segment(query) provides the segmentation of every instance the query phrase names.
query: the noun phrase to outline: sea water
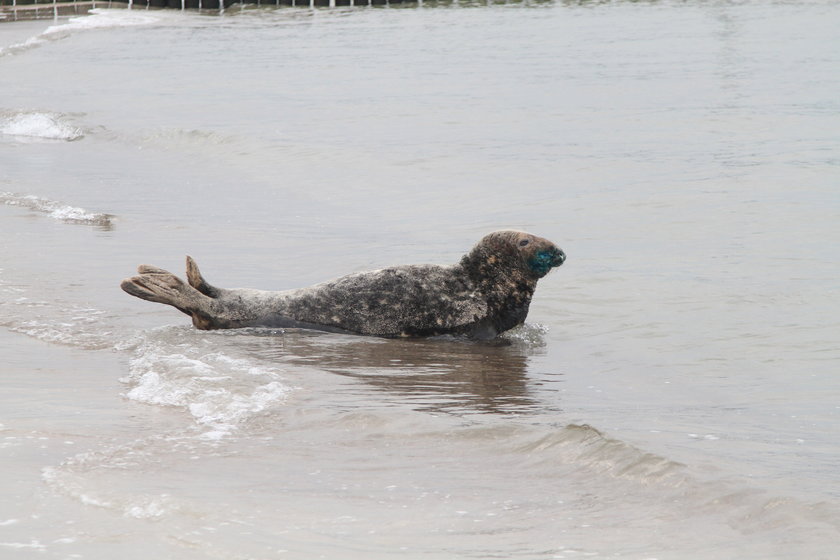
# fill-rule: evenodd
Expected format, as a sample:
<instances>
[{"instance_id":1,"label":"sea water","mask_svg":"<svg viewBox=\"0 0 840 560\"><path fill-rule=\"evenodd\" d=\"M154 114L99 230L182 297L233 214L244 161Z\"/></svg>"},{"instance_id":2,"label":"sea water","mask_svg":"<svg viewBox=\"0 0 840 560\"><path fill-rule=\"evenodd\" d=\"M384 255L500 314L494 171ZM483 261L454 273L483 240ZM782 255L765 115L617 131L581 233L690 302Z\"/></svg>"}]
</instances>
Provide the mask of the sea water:
<instances>
[{"instance_id":1,"label":"sea water","mask_svg":"<svg viewBox=\"0 0 840 560\"><path fill-rule=\"evenodd\" d=\"M428 3L347 9L247 7L220 16L177 11L101 10L77 18L0 25L0 558L334 559L423 558L831 559L840 556L840 249L840 6L833 1ZM352 272L398 264L455 262L484 234L503 227L527 230L558 243L570 259L540 282L526 324L493 344L446 340L387 340L294 330L196 331L177 310L127 297L118 284L144 262L183 274L186 253L194 257L211 283L225 287L294 289Z\"/></svg>"}]
</instances>

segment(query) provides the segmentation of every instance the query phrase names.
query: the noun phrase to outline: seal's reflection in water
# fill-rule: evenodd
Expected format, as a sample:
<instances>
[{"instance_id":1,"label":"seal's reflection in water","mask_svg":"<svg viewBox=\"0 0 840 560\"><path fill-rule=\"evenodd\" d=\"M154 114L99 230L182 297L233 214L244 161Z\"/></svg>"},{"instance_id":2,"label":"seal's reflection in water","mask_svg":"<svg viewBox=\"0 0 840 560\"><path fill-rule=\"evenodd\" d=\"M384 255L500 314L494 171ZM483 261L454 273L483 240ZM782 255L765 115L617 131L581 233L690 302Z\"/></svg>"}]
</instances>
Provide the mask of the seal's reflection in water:
<instances>
[{"instance_id":1,"label":"seal's reflection in water","mask_svg":"<svg viewBox=\"0 0 840 560\"><path fill-rule=\"evenodd\" d=\"M557 405L538 397L534 387L545 382L528 378L529 357L541 351L539 347L514 337L485 342L446 338L420 339L386 339L329 334L303 330L290 330L248 329L251 349L265 359L312 367L364 382L365 386L396 395L396 399L385 399L377 405L390 403L408 404L418 410L457 413L492 413L517 414L556 409Z\"/></svg>"}]
</instances>

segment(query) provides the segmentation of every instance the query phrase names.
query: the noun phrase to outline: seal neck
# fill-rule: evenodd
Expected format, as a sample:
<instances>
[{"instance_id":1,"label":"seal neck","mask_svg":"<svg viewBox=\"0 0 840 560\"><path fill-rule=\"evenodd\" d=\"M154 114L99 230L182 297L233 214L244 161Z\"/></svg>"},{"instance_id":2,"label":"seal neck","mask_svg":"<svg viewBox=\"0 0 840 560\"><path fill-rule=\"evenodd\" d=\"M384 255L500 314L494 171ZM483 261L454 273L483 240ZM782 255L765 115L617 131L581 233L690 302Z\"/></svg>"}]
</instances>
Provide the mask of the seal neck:
<instances>
[{"instance_id":1,"label":"seal neck","mask_svg":"<svg viewBox=\"0 0 840 560\"><path fill-rule=\"evenodd\" d=\"M472 281L486 291L513 290L520 292L527 292L530 298L536 287L537 279L532 277L528 270L523 270L522 259L516 251L504 246L489 246L481 242L462 258L459 264L465 271Z\"/></svg>"},{"instance_id":2,"label":"seal neck","mask_svg":"<svg viewBox=\"0 0 840 560\"><path fill-rule=\"evenodd\" d=\"M459 264L482 295L488 307L483 326L493 337L523 323L527 316L531 299L536 288L537 280L522 270L521 258L517 254L509 255L490 252L479 246L463 257Z\"/></svg>"}]
</instances>

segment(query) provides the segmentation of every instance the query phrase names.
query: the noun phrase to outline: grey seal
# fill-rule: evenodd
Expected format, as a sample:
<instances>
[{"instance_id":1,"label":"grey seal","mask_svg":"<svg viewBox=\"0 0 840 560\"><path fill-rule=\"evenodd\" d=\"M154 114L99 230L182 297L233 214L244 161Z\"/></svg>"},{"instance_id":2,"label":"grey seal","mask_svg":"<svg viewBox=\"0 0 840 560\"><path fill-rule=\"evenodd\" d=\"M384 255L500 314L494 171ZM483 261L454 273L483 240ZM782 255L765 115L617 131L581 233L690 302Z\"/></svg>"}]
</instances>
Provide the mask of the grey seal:
<instances>
[{"instance_id":1,"label":"grey seal","mask_svg":"<svg viewBox=\"0 0 840 560\"><path fill-rule=\"evenodd\" d=\"M550 241L525 232L505 230L487 234L455 265L405 265L352 274L306 288L283 291L217 288L206 282L192 257L187 256L187 282L160 268L142 264L138 269L139 275L123 280L120 287L129 294L145 300L171 305L191 317L195 327L206 330L251 327L306 328L335 332L393 338L450 335L489 340L525 321L538 280L565 261L566 254Z\"/></svg>"}]
</instances>

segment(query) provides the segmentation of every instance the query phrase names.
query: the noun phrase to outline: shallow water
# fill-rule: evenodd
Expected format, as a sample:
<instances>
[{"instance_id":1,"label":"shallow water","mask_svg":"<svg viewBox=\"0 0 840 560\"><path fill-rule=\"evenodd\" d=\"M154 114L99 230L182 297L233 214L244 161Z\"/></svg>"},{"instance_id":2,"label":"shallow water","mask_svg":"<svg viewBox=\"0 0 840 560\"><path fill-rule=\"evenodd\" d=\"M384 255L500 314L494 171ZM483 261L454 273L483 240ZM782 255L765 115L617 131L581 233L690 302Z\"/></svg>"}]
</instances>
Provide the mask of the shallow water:
<instances>
[{"instance_id":1,"label":"shallow water","mask_svg":"<svg viewBox=\"0 0 840 560\"><path fill-rule=\"evenodd\" d=\"M833 2L725 2L445 4L366 9L247 9L220 17L173 11L107 10L72 20L0 23L0 345L3 389L0 393L0 557L81 558L396 558L834 558L840 542L838 328L840 69L840 8ZM552 239L569 254L568 262L541 281L526 325L493 345L444 340L385 340L292 330L195 331L178 311L127 297L117 285L142 262L183 273L183 255L195 256L210 282L224 287L296 288L355 271L403 263L454 262L484 233L513 226Z\"/></svg>"}]
</instances>

